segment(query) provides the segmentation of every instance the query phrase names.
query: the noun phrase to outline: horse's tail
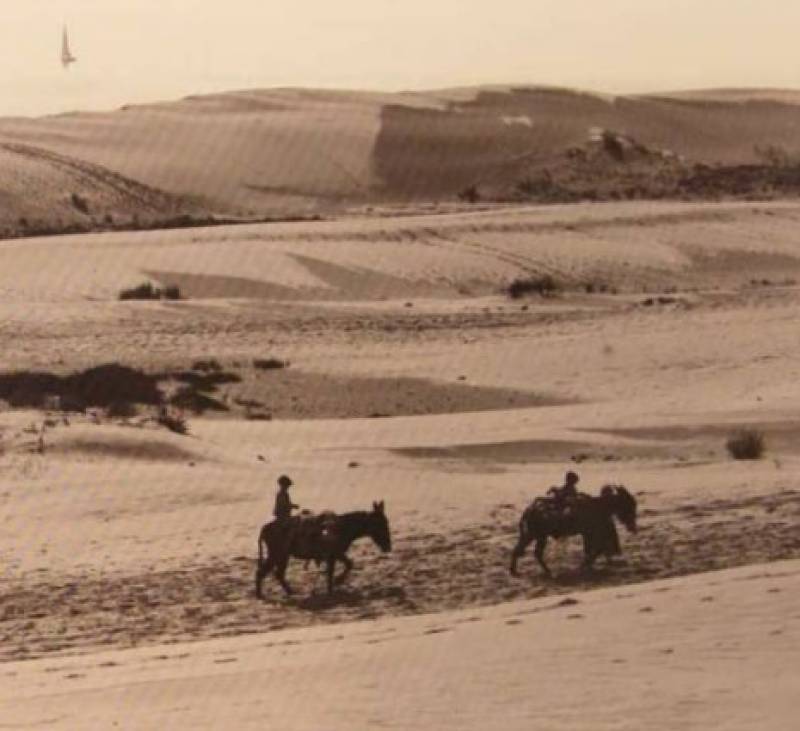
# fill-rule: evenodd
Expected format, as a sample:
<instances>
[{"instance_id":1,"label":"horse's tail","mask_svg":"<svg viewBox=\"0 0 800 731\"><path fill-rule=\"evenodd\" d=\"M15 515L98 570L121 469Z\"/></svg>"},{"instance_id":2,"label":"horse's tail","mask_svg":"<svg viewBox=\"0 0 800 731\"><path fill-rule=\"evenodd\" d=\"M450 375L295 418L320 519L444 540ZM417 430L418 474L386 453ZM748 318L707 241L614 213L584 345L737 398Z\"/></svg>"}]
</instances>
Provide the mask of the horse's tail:
<instances>
[{"instance_id":1,"label":"horse's tail","mask_svg":"<svg viewBox=\"0 0 800 731\"><path fill-rule=\"evenodd\" d=\"M537 517L537 509L535 503L532 503L526 507L523 512L519 522L519 530L520 538L524 539L531 534L532 530L531 522Z\"/></svg>"}]
</instances>

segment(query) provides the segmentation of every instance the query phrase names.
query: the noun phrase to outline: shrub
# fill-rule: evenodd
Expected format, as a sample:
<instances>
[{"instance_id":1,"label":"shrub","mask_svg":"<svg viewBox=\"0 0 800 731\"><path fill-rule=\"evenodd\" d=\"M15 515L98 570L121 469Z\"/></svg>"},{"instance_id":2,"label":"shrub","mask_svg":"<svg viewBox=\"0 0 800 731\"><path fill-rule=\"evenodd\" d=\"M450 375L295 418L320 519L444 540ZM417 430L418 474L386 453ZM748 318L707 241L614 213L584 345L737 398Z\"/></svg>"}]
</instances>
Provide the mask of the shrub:
<instances>
[{"instance_id":1,"label":"shrub","mask_svg":"<svg viewBox=\"0 0 800 731\"><path fill-rule=\"evenodd\" d=\"M458 195L459 200L470 203L477 203L480 199L480 195L476 186L474 184L466 187L459 192Z\"/></svg>"},{"instance_id":2,"label":"shrub","mask_svg":"<svg viewBox=\"0 0 800 731\"><path fill-rule=\"evenodd\" d=\"M272 369L279 369L286 368L289 362L275 358L267 358L265 359L253 359L253 367L257 369L267 370Z\"/></svg>"},{"instance_id":3,"label":"shrub","mask_svg":"<svg viewBox=\"0 0 800 731\"><path fill-rule=\"evenodd\" d=\"M128 419L137 416L137 409L135 404L131 402L123 400L119 400L109 404L106 410L106 414L110 418Z\"/></svg>"},{"instance_id":4,"label":"shrub","mask_svg":"<svg viewBox=\"0 0 800 731\"><path fill-rule=\"evenodd\" d=\"M176 285L169 285L161 291L161 295L164 299L173 300L181 300L181 295L179 287Z\"/></svg>"},{"instance_id":5,"label":"shrub","mask_svg":"<svg viewBox=\"0 0 800 731\"><path fill-rule=\"evenodd\" d=\"M108 363L79 372L63 376L50 373L25 371L0 374L0 397L16 408L43 408L50 397L58 397L61 411L83 412L87 407L106 408L124 403L160 404L162 396L158 388L157 378L135 369L115 363Z\"/></svg>"},{"instance_id":6,"label":"shrub","mask_svg":"<svg viewBox=\"0 0 800 731\"><path fill-rule=\"evenodd\" d=\"M148 300L159 299L160 293L158 289L153 287L152 283L148 282L132 288L122 290L119 294L119 300Z\"/></svg>"},{"instance_id":7,"label":"shrub","mask_svg":"<svg viewBox=\"0 0 800 731\"><path fill-rule=\"evenodd\" d=\"M181 409L189 410L196 414L202 414L208 411L222 412L228 411L228 407L219 401L200 392L189 386L182 386L169 400L170 404Z\"/></svg>"},{"instance_id":8,"label":"shrub","mask_svg":"<svg viewBox=\"0 0 800 731\"><path fill-rule=\"evenodd\" d=\"M624 159L625 153L623 146L617 135L610 131L607 130L603 132L602 139L603 146L606 152L614 159L620 161Z\"/></svg>"},{"instance_id":9,"label":"shrub","mask_svg":"<svg viewBox=\"0 0 800 731\"><path fill-rule=\"evenodd\" d=\"M538 294L544 297L555 295L561 288L559 282L550 274L536 276L525 279L515 279L508 287L508 295L513 299L517 299L529 294Z\"/></svg>"},{"instance_id":10,"label":"shrub","mask_svg":"<svg viewBox=\"0 0 800 731\"><path fill-rule=\"evenodd\" d=\"M218 371L199 372L193 371L176 371L165 375L168 377L187 384L197 391L215 391L219 385L241 382L241 378L238 374L230 372Z\"/></svg>"},{"instance_id":11,"label":"shrub","mask_svg":"<svg viewBox=\"0 0 800 731\"><path fill-rule=\"evenodd\" d=\"M200 359L193 362L191 366L192 370L204 372L218 372L222 370L222 367L218 360L211 358L213 359Z\"/></svg>"},{"instance_id":12,"label":"shrub","mask_svg":"<svg viewBox=\"0 0 800 731\"><path fill-rule=\"evenodd\" d=\"M750 429L746 429L737 432L728 438L726 445L726 449L733 458L739 460L757 460L762 457L766 447L764 434L758 431Z\"/></svg>"},{"instance_id":13,"label":"shrub","mask_svg":"<svg viewBox=\"0 0 800 731\"><path fill-rule=\"evenodd\" d=\"M71 193L71 199L72 205L79 211L85 214L89 214L89 205L87 199L76 193Z\"/></svg>"},{"instance_id":14,"label":"shrub","mask_svg":"<svg viewBox=\"0 0 800 731\"><path fill-rule=\"evenodd\" d=\"M188 434L188 425L183 415L170 413L168 409L164 408L160 408L157 420L157 422L171 431L178 434L183 435Z\"/></svg>"},{"instance_id":15,"label":"shrub","mask_svg":"<svg viewBox=\"0 0 800 731\"><path fill-rule=\"evenodd\" d=\"M177 300L181 299L180 288L176 285L169 285L163 289L155 287L150 282L146 282L135 287L120 291L119 296L119 300L157 300L162 299Z\"/></svg>"}]
</instances>

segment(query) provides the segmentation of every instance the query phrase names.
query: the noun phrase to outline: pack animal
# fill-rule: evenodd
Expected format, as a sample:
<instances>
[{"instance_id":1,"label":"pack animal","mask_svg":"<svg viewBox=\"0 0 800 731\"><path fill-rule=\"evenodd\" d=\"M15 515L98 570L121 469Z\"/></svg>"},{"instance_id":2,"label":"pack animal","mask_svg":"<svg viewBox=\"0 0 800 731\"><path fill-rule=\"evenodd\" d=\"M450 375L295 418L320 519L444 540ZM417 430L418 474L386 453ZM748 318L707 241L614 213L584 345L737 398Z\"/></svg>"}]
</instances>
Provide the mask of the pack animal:
<instances>
[{"instance_id":1,"label":"pack animal","mask_svg":"<svg viewBox=\"0 0 800 731\"><path fill-rule=\"evenodd\" d=\"M583 568L590 570L598 556L602 554L608 558L621 553L620 543L614 522L615 517L632 533L637 532L637 500L623 485L605 485L597 497L580 493L571 503L566 513L557 507L552 498L538 498L525 509L519 523L519 539L512 552L510 570L513 575L517 575L517 563L530 543L536 541L533 553L547 576L552 576L544 558L548 537L558 538L580 534L583 538L584 556Z\"/></svg>"},{"instance_id":2,"label":"pack animal","mask_svg":"<svg viewBox=\"0 0 800 731\"><path fill-rule=\"evenodd\" d=\"M343 582L352 570L355 563L346 555L352 543L363 537L369 537L385 553L391 551L391 533L384 502L374 502L371 511L354 511L339 515L331 512L296 516L291 518L288 527L276 527L275 522L266 524L261 529L258 540L259 554L255 580L255 595L261 599L263 580L272 573L288 595L293 591L286 578L286 571L291 557L326 565L327 587L328 594L332 594L334 585ZM335 576L335 567L337 562L344 564L344 571L339 576Z\"/></svg>"}]
</instances>

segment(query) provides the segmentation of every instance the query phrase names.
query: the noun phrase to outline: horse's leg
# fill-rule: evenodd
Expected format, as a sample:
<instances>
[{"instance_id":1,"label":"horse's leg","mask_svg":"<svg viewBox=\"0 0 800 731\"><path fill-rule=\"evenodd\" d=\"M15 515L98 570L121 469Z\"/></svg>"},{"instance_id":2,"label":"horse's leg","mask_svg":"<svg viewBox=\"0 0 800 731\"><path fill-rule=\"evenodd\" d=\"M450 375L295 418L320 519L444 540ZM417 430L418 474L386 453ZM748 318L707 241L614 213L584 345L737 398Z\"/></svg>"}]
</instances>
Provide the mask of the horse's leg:
<instances>
[{"instance_id":1,"label":"horse's leg","mask_svg":"<svg viewBox=\"0 0 800 731\"><path fill-rule=\"evenodd\" d=\"M344 563L345 567L343 571L339 576L335 578L335 584L338 585L342 584L347 578L354 567L354 562L345 554L340 554L335 558Z\"/></svg>"},{"instance_id":2,"label":"horse's leg","mask_svg":"<svg viewBox=\"0 0 800 731\"><path fill-rule=\"evenodd\" d=\"M584 554L583 569L587 572L591 572L595 561L600 552L598 549L599 542L596 536L593 536L589 533L583 533L582 536L583 540Z\"/></svg>"},{"instance_id":3,"label":"horse's leg","mask_svg":"<svg viewBox=\"0 0 800 731\"><path fill-rule=\"evenodd\" d=\"M534 550L534 555L546 575L549 579L552 575L549 568L545 562L544 558L545 550L548 539L547 533L536 537L536 544Z\"/></svg>"},{"instance_id":4,"label":"horse's leg","mask_svg":"<svg viewBox=\"0 0 800 731\"><path fill-rule=\"evenodd\" d=\"M529 536L521 534L512 552L510 568L510 573L514 576L518 575L517 572L517 563L519 558L523 556L525 551L533 539Z\"/></svg>"},{"instance_id":5,"label":"horse's leg","mask_svg":"<svg viewBox=\"0 0 800 731\"><path fill-rule=\"evenodd\" d=\"M336 558L333 554L327 558L326 564L327 586L328 595L333 594L334 577Z\"/></svg>"},{"instance_id":6,"label":"horse's leg","mask_svg":"<svg viewBox=\"0 0 800 731\"><path fill-rule=\"evenodd\" d=\"M293 591L285 576L287 569L289 558L288 552L280 556L276 560L275 575L287 595L291 595Z\"/></svg>"}]
</instances>

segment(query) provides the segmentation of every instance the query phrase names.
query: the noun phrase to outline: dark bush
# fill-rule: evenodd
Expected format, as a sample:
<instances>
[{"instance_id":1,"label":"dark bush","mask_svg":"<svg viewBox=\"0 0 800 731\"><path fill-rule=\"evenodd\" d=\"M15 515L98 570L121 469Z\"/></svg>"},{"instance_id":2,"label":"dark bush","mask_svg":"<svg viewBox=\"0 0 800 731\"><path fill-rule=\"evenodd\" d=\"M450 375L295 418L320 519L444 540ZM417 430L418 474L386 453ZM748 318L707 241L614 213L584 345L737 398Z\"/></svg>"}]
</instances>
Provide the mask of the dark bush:
<instances>
[{"instance_id":1,"label":"dark bush","mask_svg":"<svg viewBox=\"0 0 800 731\"><path fill-rule=\"evenodd\" d=\"M602 140L605 151L614 159L620 161L624 159L625 153L623 146L618 137L612 132L607 130L603 132Z\"/></svg>"},{"instance_id":2,"label":"dark bush","mask_svg":"<svg viewBox=\"0 0 800 731\"><path fill-rule=\"evenodd\" d=\"M79 211L85 214L89 215L89 205L87 199L83 197L76 193L71 193L71 199L72 205Z\"/></svg>"},{"instance_id":3,"label":"dark bush","mask_svg":"<svg viewBox=\"0 0 800 731\"><path fill-rule=\"evenodd\" d=\"M480 199L480 195L476 185L473 184L466 187L459 192L458 195L459 200L470 203L477 203Z\"/></svg>"},{"instance_id":4,"label":"dark bush","mask_svg":"<svg viewBox=\"0 0 800 731\"><path fill-rule=\"evenodd\" d=\"M108 405L106 413L109 418L113 418L126 419L135 417L137 414L137 409L135 404L127 401L116 401Z\"/></svg>"},{"instance_id":5,"label":"dark bush","mask_svg":"<svg viewBox=\"0 0 800 731\"><path fill-rule=\"evenodd\" d=\"M173 300L181 300L181 295L179 287L176 285L169 285L161 291L161 295L164 299Z\"/></svg>"},{"instance_id":6,"label":"dark bush","mask_svg":"<svg viewBox=\"0 0 800 731\"><path fill-rule=\"evenodd\" d=\"M61 396L61 378L50 373L36 372L13 372L11 373L0 374L0 398L4 399L13 408L39 408L43 407L48 396Z\"/></svg>"},{"instance_id":7,"label":"dark bush","mask_svg":"<svg viewBox=\"0 0 800 731\"><path fill-rule=\"evenodd\" d=\"M763 456L766 446L764 434L758 431L750 429L746 429L737 432L728 438L726 445L726 449L733 458L739 460L758 460Z\"/></svg>"},{"instance_id":8,"label":"dark bush","mask_svg":"<svg viewBox=\"0 0 800 731\"><path fill-rule=\"evenodd\" d=\"M552 296L561 290L561 285L552 275L548 274L536 276L525 279L515 279L508 287L507 293L512 299L517 299L529 294L537 294L544 297Z\"/></svg>"},{"instance_id":9,"label":"dark bush","mask_svg":"<svg viewBox=\"0 0 800 731\"><path fill-rule=\"evenodd\" d=\"M154 288L152 284L148 282L132 288L122 290L119 294L119 300L152 300L160 298L160 290Z\"/></svg>"},{"instance_id":10,"label":"dark bush","mask_svg":"<svg viewBox=\"0 0 800 731\"><path fill-rule=\"evenodd\" d=\"M228 411L228 407L219 401L204 394L189 386L183 386L169 400L170 405L183 409L189 410L196 414L202 414L207 411L212 411L221 412Z\"/></svg>"},{"instance_id":11,"label":"dark bush","mask_svg":"<svg viewBox=\"0 0 800 731\"><path fill-rule=\"evenodd\" d=\"M163 289L155 287L150 282L146 282L135 287L120 291L119 296L119 300L157 300L162 299L177 300L181 299L181 295L179 287L175 285L169 285Z\"/></svg>"},{"instance_id":12,"label":"dark bush","mask_svg":"<svg viewBox=\"0 0 800 731\"><path fill-rule=\"evenodd\" d=\"M237 374L229 372L217 371L202 373L191 371L180 371L167 374L166 376L187 384L197 391L215 391L218 385L242 382L241 377Z\"/></svg>"},{"instance_id":13,"label":"dark bush","mask_svg":"<svg viewBox=\"0 0 800 731\"><path fill-rule=\"evenodd\" d=\"M115 363L111 363L98 366L63 378L62 393L76 396L87 406L107 407L115 403L123 402L156 405L161 403L162 397L156 377L135 369Z\"/></svg>"},{"instance_id":14,"label":"dark bush","mask_svg":"<svg viewBox=\"0 0 800 731\"><path fill-rule=\"evenodd\" d=\"M63 411L83 411L88 407L109 408L112 404L137 403L156 405L161 403L162 395L158 388L158 378L116 363L110 363L91 368L81 372L63 376L41 372L19 372L0 374L0 396L12 406L20 408L43 408L48 397L58 397Z\"/></svg>"},{"instance_id":15,"label":"dark bush","mask_svg":"<svg viewBox=\"0 0 800 731\"><path fill-rule=\"evenodd\" d=\"M264 359L253 359L253 367L257 369L267 370L272 369L280 369L288 367L288 362L286 361L275 358L268 358Z\"/></svg>"},{"instance_id":16,"label":"dark bush","mask_svg":"<svg viewBox=\"0 0 800 731\"><path fill-rule=\"evenodd\" d=\"M194 370L204 372L218 372L222 370L221 364L215 359L200 359L191 364L191 369Z\"/></svg>"},{"instance_id":17,"label":"dark bush","mask_svg":"<svg viewBox=\"0 0 800 731\"><path fill-rule=\"evenodd\" d=\"M188 425L183 415L170 413L166 408L162 408L159 412L157 422L171 431L178 434L184 435L188 434Z\"/></svg>"}]
</instances>

